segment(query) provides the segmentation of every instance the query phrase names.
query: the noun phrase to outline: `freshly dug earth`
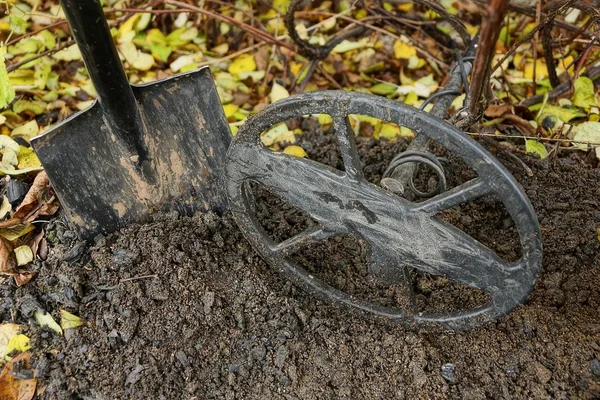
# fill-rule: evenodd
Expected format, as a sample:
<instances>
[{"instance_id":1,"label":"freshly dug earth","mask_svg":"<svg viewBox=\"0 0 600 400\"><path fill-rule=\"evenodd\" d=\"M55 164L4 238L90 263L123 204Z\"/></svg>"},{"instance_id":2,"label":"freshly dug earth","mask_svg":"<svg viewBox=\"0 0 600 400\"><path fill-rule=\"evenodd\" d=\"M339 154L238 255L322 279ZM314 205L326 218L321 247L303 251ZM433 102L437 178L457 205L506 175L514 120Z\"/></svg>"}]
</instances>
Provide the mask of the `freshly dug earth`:
<instances>
[{"instance_id":1,"label":"freshly dug earth","mask_svg":"<svg viewBox=\"0 0 600 400\"><path fill-rule=\"evenodd\" d=\"M227 212L222 216L210 213L181 218L177 213L156 216L149 224L129 227L107 238L98 238L92 249L87 249L58 221L47 230L56 240L49 259L39 265L37 280L18 289L8 280L0 284L0 319L30 325L36 370L44 399L278 399L319 399L334 398L363 399L462 398L600 398L600 272L598 230L600 226L600 169L590 169L570 155L553 162L523 159L535 174L529 178L520 165L503 160L523 185L538 214L544 241L543 271L530 301L492 325L459 333L411 331L315 300L283 279L255 254ZM471 219L450 215L446 217L509 259L515 250L499 244L512 232L501 211L485 202L470 207ZM36 301L57 318L59 308L67 309L90 322L88 327L68 330L63 337L39 329L28 319L27 312ZM353 245L345 247L334 241L306 258L364 272L364 252ZM405 143L360 142L361 155L370 165L364 171L376 183L390 159ZM420 299L436 304L448 300L465 306L478 299L476 295L463 299L434 277L422 279L441 291L441 295L420 283ZM306 222L282 206L262 214L266 230L291 230ZM322 160L331 156L331 137L316 132L302 139L311 157ZM331 273L333 282L339 281L339 274Z\"/></svg>"}]
</instances>

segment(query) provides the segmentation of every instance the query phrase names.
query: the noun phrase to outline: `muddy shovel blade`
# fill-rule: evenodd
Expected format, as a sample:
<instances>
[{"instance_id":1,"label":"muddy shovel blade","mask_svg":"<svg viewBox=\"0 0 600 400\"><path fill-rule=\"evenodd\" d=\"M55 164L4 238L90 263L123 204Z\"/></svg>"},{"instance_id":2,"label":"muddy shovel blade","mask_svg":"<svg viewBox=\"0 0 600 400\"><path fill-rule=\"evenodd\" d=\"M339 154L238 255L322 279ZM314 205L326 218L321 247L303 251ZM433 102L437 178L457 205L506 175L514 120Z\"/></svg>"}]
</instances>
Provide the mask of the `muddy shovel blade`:
<instances>
[{"instance_id":1,"label":"muddy shovel blade","mask_svg":"<svg viewBox=\"0 0 600 400\"><path fill-rule=\"evenodd\" d=\"M174 209L188 213L197 210L225 209L226 203L221 184L222 166L231 138L230 131L209 69L205 68L194 72L142 86L132 86L144 130L142 141L148 152L147 160L140 163L139 157L113 131L99 102L33 140L32 144L48 174L55 190L71 221L83 237L91 237L98 233L111 232L131 222L142 221L151 213L159 210Z\"/></svg>"},{"instance_id":2,"label":"muddy shovel blade","mask_svg":"<svg viewBox=\"0 0 600 400\"><path fill-rule=\"evenodd\" d=\"M140 222L155 211L173 209L189 213L197 209L223 209L226 202L221 183L222 169L231 138L229 129L212 76L208 68L142 86L130 86L122 66L99 0L59 0L62 6L98 95L98 100L93 106L33 140L33 145L69 218L81 236L89 238L98 233L112 232L131 222Z\"/></svg>"}]
</instances>

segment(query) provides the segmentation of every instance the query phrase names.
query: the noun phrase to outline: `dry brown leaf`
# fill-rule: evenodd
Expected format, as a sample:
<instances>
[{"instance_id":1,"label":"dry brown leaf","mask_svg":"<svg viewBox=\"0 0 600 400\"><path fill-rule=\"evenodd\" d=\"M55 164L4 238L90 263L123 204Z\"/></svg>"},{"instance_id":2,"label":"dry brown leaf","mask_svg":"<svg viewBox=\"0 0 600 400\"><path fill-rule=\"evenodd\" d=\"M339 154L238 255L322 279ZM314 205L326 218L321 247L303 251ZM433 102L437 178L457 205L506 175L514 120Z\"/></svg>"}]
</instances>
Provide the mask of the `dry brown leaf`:
<instances>
[{"instance_id":1,"label":"dry brown leaf","mask_svg":"<svg viewBox=\"0 0 600 400\"><path fill-rule=\"evenodd\" d=\"M6 364L0 375L0 400L31 400L35 394L37 383L37 379L33 378L29 379L17 379L14 375L18 375L14 372L15 368L15 365L21 365L29 369L29 360L31 356L31 353L25 352L14 358Z\"/></svg>"},{"instance_id":2,"label":"dry brown leaf","mask_svg":"<svg viewBox=\"0 0 600 400\"><path fill-rule=\"evenodd\" d=\"M17 286L21 286L29 282L35 277L35 273L29 271L21 270L16 270L14 274L13 273L13 277Z\"/></svg>"},{"instance_id":3,"label":"dry brown leaf","mask_svg":"<svg viewBox=\"0 0 600 400\"><path fill-rule=\"evenodd\" d=\"M43 229L40 232L32 238L31 239L28 243L26 243L32 250L34 257L38 257L38 251L40 247L40 244L44 238L45 233Z\"/></svg>"},{"instance_id":4,"label":"dry brown leaf","mask_svg":"<svg viewBox=\"0 0 600 400\"><path fill-rule=\"evenodd\" d=\"M497 118L505 115L506 114L513 114L513 107L512 105L503 103L504 104L490 104L486 110L485 111L485 116L489 118Z\"/></svg>"},{"instance_id":5,"label":"dry brown leaf","mask_svg":"<svg viewBox=\"0 0 600 400\"><path fill-rule=\"evenodd\" d=\"M15 258L12 244L0 236L0 274L12 276L14 279L17 286L21 286L29 282L35 275L34 273L24 270L16 269L17 264ZM1 396L0 400L3 400Z\"/></svg>"},{"instance_id":6,"label":"dry brown leaf","mask_svg":"<svg viewBox=\"0 0 600 400\"><path fill-rule=\"evenodd\" d=\"M51 215L57 211L58 207L58 203L55 196L51 196L49 202L44 202L41 197L49 187L49 179L45 171L41 171L35 178L33 183L21 204L17 208L12 217L14 219L23 219L29 216L30 220L34 218L38 215Z\"/></svg>"},{"instance_id":7,"label":"dry brown leaf","mask_svg":"<svg viewBox=\"0 0 600 400\"><path fill-rule=\"evenodd\" d=\"M7 241L4 238L0 237L0 273L8 274L13 275L16 265L16 261L14 258L12 245Z\"/></svg>"}]
</instances>

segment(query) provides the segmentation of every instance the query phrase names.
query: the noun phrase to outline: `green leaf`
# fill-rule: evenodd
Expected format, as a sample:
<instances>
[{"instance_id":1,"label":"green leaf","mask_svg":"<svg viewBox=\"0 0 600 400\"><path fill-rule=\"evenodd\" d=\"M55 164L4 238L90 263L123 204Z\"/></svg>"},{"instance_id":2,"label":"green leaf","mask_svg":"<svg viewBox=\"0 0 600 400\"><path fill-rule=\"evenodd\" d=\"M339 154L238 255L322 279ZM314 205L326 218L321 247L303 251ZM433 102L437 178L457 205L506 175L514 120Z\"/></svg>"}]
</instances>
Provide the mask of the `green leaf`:
<instances>
[{"instance_id":1,"label":"green leaf","mask_svg":"<svg viewBox=\"0 0 600 400\"><path fill-rule=\"evenodd\" d=\"M6 46L0 46L0 109L5 108L15 97L15 91L9 79L4 56L6 53Z\"/></svg>"},{"instance_id":2,"label":"green leaf","mask_svg":"<svg viewBox=\"0 0 600 400\"><path fill-rule=\"evenodd\" d=\"M582 108L586 110L593 106L596 106L596 101L594 91L594 83L590 78L581 76L574 83L574 92L572 100L574 105Z\"/></svg>"},{"instance_id":3,"label":"green leaf","mask_svg":"<svg viewBox=\"0 0 600 400\"><path fill-rule=\"evenodd\" d=\"M583 112L579 109L574 107L560 107L552 105L546 105L542 111L540 118L537 119L538 122L542 121L546 116L550 115L558 117L562 121L566 123L574 119L584 117L588 114Z\"/></svg>"},{"instance_id":4,"label":"green leaf","mask_svg":"<svg viewBox=\"0 0 600 400\"><path fill-rule=\"evenodd\" d=\"M47 104L45 102L38 100L28 101L30 100L17 100L13 105L13 111L16 113L20 113L24 111L31 111L35 115L39 115L45 113Z\"/></svg>"},{"instance_id":5,"label":"green leaf","mask_svg":"<svg viewBox=\"0 0 600 400\"><path fill-rule=\"evenodd\" d=\"M42 327L47 327L57 333L61 335L63 332L60 326L57 324L49 313L45 313L38 311L34 311L34 318L38 325Z\"/></svg>"},{"instance_id":6,"label":"green leaf","mask_svg":"<svg viewBox=\"0 0 600 400\"><path fill-rule=\"evenodd\" d=\"M548 153L544 145L538 141L534 140L526 140L526 152L530 154L537 154L542 160L548 157Z\"/></svg>"},{"instance_id":7,"label":"green leaf","mask_svg":"<svg viewBox=\"0 0 600 400\"><path fill-rule=\"evenodd\" d=\"M39 127L36 120L32 120L14 129L11 133L11 137L22 137L28 140L35 136L39 133ZM2 139L0 135L0 145L3 145L3 141L6 139ZM17 153L18 155L18 150L15 150Z\"/></svg>"},{"instance_id":8,"label":"green leaf","mask_svg":"<svg viewBox=\"0 0 600 400\"><path fill-rule=\"evenodd\" d=\"M398 88L396 85L388 83L378 83L370 88L370 91L375 94L382 95L390 95L396 92L397 88Z\"/></svg>"},{"instance_id":9,"label":"green leaf","mask_svg":"<svg viewBox=\"0 0 600 400\"><path fill-rule=\"evenodd\" d=\"M155 43L157 44L152 44L150 48L153 56L157 57L160 61L165 62L167 62L169 57L170 56L172 52L172 48L169 46L163 44Z\"/></svg>"}]
</instances>

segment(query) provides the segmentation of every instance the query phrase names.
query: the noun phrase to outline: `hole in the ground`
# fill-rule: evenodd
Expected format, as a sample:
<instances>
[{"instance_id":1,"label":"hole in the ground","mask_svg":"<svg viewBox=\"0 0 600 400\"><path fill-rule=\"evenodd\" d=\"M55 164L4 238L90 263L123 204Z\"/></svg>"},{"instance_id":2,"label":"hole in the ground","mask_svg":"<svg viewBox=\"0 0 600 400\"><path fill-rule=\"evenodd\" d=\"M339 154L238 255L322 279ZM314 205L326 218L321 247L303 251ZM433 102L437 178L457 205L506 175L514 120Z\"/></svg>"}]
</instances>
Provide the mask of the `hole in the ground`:
<instances>
[{"instance_id":1,"label":"hole in the ground","mask_svg":"<svg viewBox=\"0 0 600 400\"><path fill-rule=\"evenodd\" d=\"M253 181L249 183L250 189L254 199L253 210L261 226L265 232L274 242L279 243L296 235L302 232L310 225L315 223L307 213L295 207L269 191L267 187Z\"/></svg>"},{"instance_id":2,"label":"hole in the ground","mask_svg":"<svg viewBox=\"0 0 600 400\"><path fill-rule=\"evenodd\" d=\"M409 276L412 281L415 293L415 300L418 311L424 313L449 313L473 309L489 304L491 300L490 296L484 292L450 280L444 277L430 275L411 268L409 270Z\"/></svg>"}]
</instances>

